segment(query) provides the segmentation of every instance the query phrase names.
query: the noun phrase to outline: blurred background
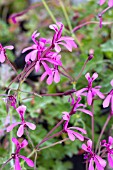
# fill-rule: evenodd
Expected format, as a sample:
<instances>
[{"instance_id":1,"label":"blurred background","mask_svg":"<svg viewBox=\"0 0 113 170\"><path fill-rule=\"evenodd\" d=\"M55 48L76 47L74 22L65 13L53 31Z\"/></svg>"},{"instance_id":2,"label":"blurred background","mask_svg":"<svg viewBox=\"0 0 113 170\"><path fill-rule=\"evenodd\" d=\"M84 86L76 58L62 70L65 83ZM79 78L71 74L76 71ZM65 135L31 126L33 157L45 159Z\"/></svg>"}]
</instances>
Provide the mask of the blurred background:
<instances>
[{"instance_id":1,"label":"blurred background","mask_svg":"<svg viewBox=\"0 0 113 170\"><path fill-rule=\"evenodd\" d=\"M93 73L96 71L99 75L98 79L94 83L94 85L102 85L102 93L106 93L111 89L110 82L113 77L113 24L112 26L113 18L113 8L103 15L103 21L107 22L111 22L111 24L103 26L101 30L99 27L99 22L98 13L108 5L99 6L98 1L92 0L67 0L63 1L63 8L58 0L46 0L45 2L52 14L50 15L42 0L0 0L0 41L3 46L8 45L14 45L15 47L13 51L7 51L7 56L20 74L25 64L24 60L26 54L21 53L24 47L32 45L31 34L36 30L40 31L40 36L49 38L53 36L53 31L49 30L49 25L57 21L62 22L68 32L64 31L63 35L73 36L69 24L70 23L72 29L81 24L91 21L96 21L97 23L89 24L83 27L79 30L73 33L79 45L79 49L74 49L72 53L63 48L61 53L63 64L69 73L74 77L78 75L88 55L90 49L94 49L94 57L87 65L81 77L76 84L76 88L79 89L88 86L84 76L87 72ZM27 106L26 120L30 120L29 119L37 125L36 131L30 131L30 135L35 145L40 142L50 129L61 119L63 110L69 112L71 107L68 101L69 97L68 96L60 97L45 97L41 98L32 96L26 93L21 93L22 103ZM67 141L61 145L57 145L42 151L38 153L37 164L38 170L85 170L85 161L83 160L84 152L81 148L81 142L76 140L73 142ZM61 76L61 81L57 84L54 83L48 87L46 81L40 82L40 77L44 70L40 70L37 74L34 70L20 88L24 91L40 93L53 93L64 92L73 88L72 85L67 78ZM9 115L6 111L6 106L1 96L0 101L0 165L9 158L9 150L10 146L9 141L10 136L6 132L6 128L9 124L10 120ZM102 109L102 100L95 101L95 142L96 142L101 129L109 113L109 109ZM0 65L0 94L4 94L6 88L15 76L15 74L6 62L5 64ZM82 113L76 113L71 120L71 125L76 126L81 126L87 130L89 139L91 136L91 124L90 117ZM113 135L112 128L112 120L111 120L103 137L107 139L108 135ZM49 145L56 142L60 139L64 139L67 135L63 134L59 139L55 138L50 140L42 145L43 146ZM23 155L29 155L32 150L31 146L29 144L22 152ZM15 110L11 108L9 111L13 113L13 122L20 120ZM18 13L15 25L13 22L10 15ZM18 82L14 82L11 87L16 89L18 86ZM31 170L26 164L23 166L23 170ZM17 128L14 128L13 133L13 137L16 137ZM11 169L10 163L3 169ZM24 136L18 140L21 140L28 137ZM57 131L62 130L61 126ZM68 19L66 16L65 11L68 15ZM30 159L34 159L33 155ZM85 101L83 98L83 104Z\"/></svg>"}]
</instances>

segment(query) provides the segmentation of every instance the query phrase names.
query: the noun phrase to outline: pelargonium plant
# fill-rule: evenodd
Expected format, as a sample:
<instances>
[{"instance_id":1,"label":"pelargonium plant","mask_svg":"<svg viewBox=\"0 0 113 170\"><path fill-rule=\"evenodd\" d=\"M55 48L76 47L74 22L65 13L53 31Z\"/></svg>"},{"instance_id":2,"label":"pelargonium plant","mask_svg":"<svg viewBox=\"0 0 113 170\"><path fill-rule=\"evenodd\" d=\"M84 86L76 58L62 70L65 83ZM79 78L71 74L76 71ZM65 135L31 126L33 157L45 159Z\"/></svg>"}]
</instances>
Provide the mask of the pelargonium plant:
<instances>
[{"instance_id":1,"label":"pelargonium plant","mask_svg":"<svg viewBox=\"0 0 113 170\"><path fill-rule=\"evenodd\" d=\"M106 166L108 161L109 166L113 168L113 158L112 160L113 152L113 137L109 136L107 143L106 140L101 140L106 127L108 124L113 114L113 89L107 94L103 94L101 91L101 85L96 86L95 87L93 83L97 80L99 75L95 72L91 76L89 72L84 75L88 82L87 86L81 89L76 89L74 85L78 80L81 76L88 62L94 58L94 50L92 49L89 54L86 60L82 69L76 78L73 78L67 71L63 65L61 52L63 47L70 52L75 49L79 48L79 44L75 41L75 37L67 36L63 36L64 26L62 22L58 22L49 26L49 28L53 30L53 37L49 39L47 38L41 37L40 32L34 31L31 37L33 44L30 46L23 49L22 53L28 52L25 58L25 64L24 68L21 73L17 74L17 75L11 82L7 88L8 94L1 94L1 96L5 96L5 98L2 98L6 104L7 112L9 112L11 106L20 117L20 122L14 122L10 121L10 125L7 128L7 132L11 134L18 125L19 127L14 137L12 137L12 141L15 145L15 149L14 153L11 153L10 158L6 162L2 164L1 169L2 170L7 164L11 162L11 164L15 170L22 170L23 161L26 162L28 166L32 168L37 169L36 165L37 157L37 152L61 143L67 140L71 140L73 143L77 140L83 142L81 147L85 153L84 158L86 165L86 170L93 170L95 169L100 170L104 170ZM30 136L31 132L36 129L36 124L34 124L32 120L26 120L25 115L25 110L27 112L27 107L20 102L19 93L21 90L21 86L22 84L33 70L39 72L43 67L43 72L41 76L40 81L46 81L47 85L60 82L61 76L62 75L66 77L73 84L73 88L68 91L62 93L62 96L68 95L71 108L70 111L64 111L61 115L61 119L47 134L40 142L35 146ZM110 112L108 117L103 127L97 142L96 147L94 141L94 104L95 100L102 100L104 109L110 105ZM87 116L91 117L92 127L92 139L90 139L85 128L82 127L71 125L70 121L78 111L79 114L81 112ZM0 62L2 65L6 60L15 72L16 70L9 60L6 51L6 49L12 50L14 48L12 45L3 47L0 43ZM66 137L66 138L46 147L41 147L42 144L55 137L61 136L64 132ZM20 150L25 147L30 143L33 149L29 155L24 156L20 154ZM109 0L107 9L104 10L99 17L102 18L102 16L109 8L113 7L113 0ZM14 95L9 93L14 90L10 86L17 81L18 83L18 88L14 91ZM71 31L76 31L85 25L81 25L76 27ZM21 143L20 141L20 137L24 137L26 133L28 140L24 139ZM62 130L55 133L54 131L61 125ZM104 4L106 0L100 0L100 5ZM37 94L37 96L42 97L45 95L43 94ZM100 27L103 24L102 19L100 20ZM34 160L29 159L34 154ZM55 96L59 96L59 92L53 95ZM113 80L111 80L111 85L113 88ZM51 96L51 94L44 94L47 96ZM19 15L15 13L15 18ZM83 103L83 99L85 100L85 104ZM13 20L17 21L14 19L14 15L13 16ZM105 157L105 156L107 156L107 161ZM88 109L90 106L91 110ZM11 120L12 120L11 114Z\"/></svg>"}]
</instances>

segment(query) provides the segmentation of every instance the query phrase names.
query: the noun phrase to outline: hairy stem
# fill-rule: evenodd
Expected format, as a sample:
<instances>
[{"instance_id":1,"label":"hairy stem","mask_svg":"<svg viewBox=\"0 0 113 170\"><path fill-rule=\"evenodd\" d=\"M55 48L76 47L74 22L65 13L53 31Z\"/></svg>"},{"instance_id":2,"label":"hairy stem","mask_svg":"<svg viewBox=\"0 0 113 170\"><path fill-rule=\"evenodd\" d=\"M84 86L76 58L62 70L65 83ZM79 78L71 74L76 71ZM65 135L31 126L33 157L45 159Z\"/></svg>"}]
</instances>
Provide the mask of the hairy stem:
<instances>
[{"instance_id":1,"label":"hairy stem","mask_svg":"<svg viewBox=\"0 0 113 170\"><path fill-rule=\"evenodd\" d=\"M106 120L106 122L105 122L100 134L100 135L97 142L96 149L96 153L99 148L100 141L105 130L111 118L111 114L110 113ZM98 152L98 154L99 154L99 153Z\"/></svg>"}]
</instances>

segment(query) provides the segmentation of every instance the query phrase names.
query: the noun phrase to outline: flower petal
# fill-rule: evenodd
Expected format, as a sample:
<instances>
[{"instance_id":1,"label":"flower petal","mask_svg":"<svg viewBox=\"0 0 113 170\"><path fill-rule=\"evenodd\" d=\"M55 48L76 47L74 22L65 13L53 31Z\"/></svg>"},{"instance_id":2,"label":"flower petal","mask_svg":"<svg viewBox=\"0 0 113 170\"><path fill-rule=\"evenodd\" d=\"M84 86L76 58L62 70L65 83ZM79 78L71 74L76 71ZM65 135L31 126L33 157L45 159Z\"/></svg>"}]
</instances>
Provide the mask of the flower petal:
<instances>
[{"instance_id":1,"label":"flower petal","mask_svg":"<svg viewBox=\"0 0 113 170\"><path fill-rule=\"evenodd\" d=\"M92 112L88 110L84 109L77 109L77 111L80 111L85 113L91 116L93 116Z\"/></svg>"},{"instance_id":2,"label":"flower petal","mask_svg":"<svg viewBox=\"0 0 113 170\"><path fill-rule=\"evenodd\" d=\"M24 116L26 110L26 106L24 105L19 106L16 110L19 114L19 115L23 115Z\"/></svg>"},{"instance_id":3,"label":"flower petal","mask_svg":"<svg viewBox=\"0 0 113 170\"><path fill-rule=\"evenodd\" d=\"M88 170L94 170L93 161L92 157L89 164Z\"/></svg>"},{"instance_id":4,"label":"flower petal","mask_svg":"<svg viewBox=\"0 0 113 170\"><path fill-rule=\"evenodd\" d=\"M100 5L103 5L104 4L106 0L100 0Z\"/></svg>"},{"instance_id":5,"label":"flower petal","mask_svg":"<svg viewBox=\"0 0 113 170\"><path fill-rule=\"evenodd\" d=\"M60 81L60 76L58 70L56 70L54 76L54 82L57 83Z\"/></svg>"},{"instance_id":6,"label":"flower petal","mask_svg":"<svg viewBox=\"0 0 113 170\"><path fill-rule=\"evenodd\" d=\"M17 144L21 145L20 144L18 141L16 138L12 138L12 141L15 145L19 145Z\"/></svg>"},{"instance_id":7,"label":"flower petal","mask_svg":"<svg viewBox=\"0 0 113 170\"><path fill-rule=\"evenodd\" d=\"M19 155L19 158L22 158L24 161L25 159L25 162L29 165L27 166L34 167L34 162L30 159L22 155Z\"/></svg>"},{"instance_id":8,"label":"flower petal","mask_svg":"<svg viewBox=\"0 0 113 170\"><path fill-rule=\"evenodd\" d=\"M92 141L89 139L87 142L88 147L92 148Z\"/></svg>"},{"instance_id":9,"label":"flower petal","mask_svg":"<svg viewBox=\"0 0 113 170\"><path fill-rule=\"evenodd\" d=\"M111 97L111 95L108 95L105 99L103 103L103 107L105 108L109 106Z\"/></svg>"},{"instance_id":10,"label":"flower petal","mask_svg":"<svg viewBox=\"0 0 113 170\"><path fill-rule=\"evenodd\" d=\"M30 129L35 130L36 129L36 125L32 123L28 122L26 122L26 124Z\"/></svg>"},{"instance_id":11,"label":"flower petal","mask_svg":"<svg viewBox=\"0 0 113 170\"><path fill-rule=\"evenodd\" d=\"M24 125L20 125L20 126L17 132L17 136L20 137L23 135L24 131Z\"/></svg>"},{"instance_id":12,"label":"flower petal","mask_svg":"<svg viewBox=\"0 0 113 170\"><path fill-rule=\"evenodd\" d=\"M10 132L13 128L19 124L22 124L19 122L17 122L7 127L7 132Z\"/></svg>"},{"instance_id":13,"label":"flower petal","mask_svg":"<svg viewBox=\"0 0 113 170\"><path fill-rule=\"evenodd\" d=\"M82 88L84 89L79 90L76 92L75 93L77 97L81 95L83 92L87 90L87 88Z\"/></svg>"},{"instance_id":14,"label":"flower petal","mask_svg":"<svg viewBox=\"0 0 113 170\"><path fill-rule=\"evenodd\" d=\"M108 160L109 166L113 168L113 160L110 154L108 152Z\"/></svg>"},{"instance_id":15,"label":"flower petal","mask_svg":"<svg viewBox=\"0 0 113 170\"><path fill-rule=\"evenodd\" d=\"M87 144L82 144L82 149L87 152L89 152L88 149L89 148L85 145Z\"/></svg>"},{"instance_id":16,"label":"flower petal","mask_svg":"<svg viewBox=\"0 0 113 170\"><path fill-rule=\"evenodd\" d=\"M87 101L88 105L91 105L92 103L92 93L89 89L87 96Z\"/></svg>"},{"instance_id":17,"label":"flower petal","mask_svg":"<svg viewBox=\"0 0 113 170\"><path fill-rule=\"evenodd\" d=\"M113 7L113 0L109 0L108 2L108 6L111 7Z\"/></svg>"},{"instance_id":18,"label":"flower petal","mask_svg":"<svg viewBox=\"0 0 113 170\"><path fill-rule=\"evenodd\" d=\"M15 162L15 170L22 170L20 164L19 159L20 158L16 157Z\"/></svg>"},{"instance_id":19,"label":"flower petal","mask_svg":"<svg viewBox=\"0 0 113 170\"><path fill-rule=\"evenodd\" d=\"M4 49L9 49L10 50L14 49L14 46L10 45L11 46L5 46Z\"/></svg>"}]
</instances>

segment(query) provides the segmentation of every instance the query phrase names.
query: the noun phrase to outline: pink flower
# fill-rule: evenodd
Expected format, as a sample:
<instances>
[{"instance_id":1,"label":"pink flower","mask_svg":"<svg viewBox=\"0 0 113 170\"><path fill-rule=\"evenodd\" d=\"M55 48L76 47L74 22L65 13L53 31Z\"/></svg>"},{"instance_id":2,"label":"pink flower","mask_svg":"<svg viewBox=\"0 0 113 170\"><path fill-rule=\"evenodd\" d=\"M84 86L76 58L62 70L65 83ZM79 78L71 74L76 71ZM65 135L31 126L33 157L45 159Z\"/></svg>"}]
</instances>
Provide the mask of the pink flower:
<instances>
[{"instance_id":1,"label":"pink flower","mask_svg":"<svg viewBox=\"0 0 113 170\"><path fill-rule=\"evenodd\" d=\"M70 129L74 129L79 131L83 133L84 134L86 134L86 130L82 129L84 128L74 127L71 127L67 128L65 132L67 132L68 136L71 141L74 141L76 138L80 140L80 141L84 141L84 136L79 133L72 130Z\"/></svg>"},{"instance_id":2,"label":"pink flower","mask_svg":"<svg viewBox=\"0 0 113 170\"><path fill-rule=\"evenodd\" d=\"M88 170L94 170L94 164L93 166L94 162L95 162L97 170L104 170L104 169L106 165L106 161L99 156L95 154L92 150L92 142L93 141L89 140L87 142L87 146L86 144L82 144L82 149L86 151L88 153L85 155L85 159L87 159L89 163L89 165Z\"/></svg>"},{"instance_id":3,"label":"pink flower","mask_svg":"<svg viewBox=\"0 0 113 170\"><path fill-rule=\"evenodd\" d=\"M113 7L113 0L108 0L108 5L109 7ZM103 5L104 4L106 0L100 0L100 5Z\"/></svg>"},{"instance_id":4,"label":"pink flower","mask_svg":"<svg viewBox=\"0 0 113 170\"><path fill-rule=\"evenodd\" d=\"M55 24L53 24L49 26L49 28L54 30L55 32L55 33L52 40L52 45L54 46L55 50L55 51L59 53L61 50L60 44L61 45L62 45L68 49L70 51L72 51L72 48L77 48L77 44L75 43L73 38L71 37L64 36L63 38L62 33L64 26L62 23L58 22Z\"/></svg>"},{"instance_id":5,"label":"pink flower","mask_svg":"<svg viewBox=\"0 0 113 170\"><path fill-rule=\"evenodd\" d=\"M39 35L39 32L38 34L36 30L32 35L32 39L35 44L30 47L25 48L22 52L23 53L29 50L33 50L31 52L26 55L25 60L27 62L31 60L31 61L35 61L36 59L35 69L37 73L39 71L41 66L43 66L46 71L48 74L52 74L51 71L51 70L47 64L47 62L54 65L62 65L61 61L56 59L58 56L58 55L55 51L55 53L50 51L49 49L48 53L47 51L43 57L42 56L43 52L46 51L47 48L46 45L47 44L51 41L44 38L40 38L38 42L36 39Z\"/></svg>"},{"instance_id":6,"label":"pink flower","mask_svg":"<svg viewBox=\"0 0 113 170\"><path fill-rule=\"evenodd\" d=\"M53 81L56 83L58 83L60 80L60 75L58 70L58 66L54 66L54 68L51 68L51 72L47 72L49 71L47 70L43 73L41 77L41 81L43 81L47 75L47 77L48 77L46 82L47 82L48 85L51 85Z\"/></svg>"},{"instance_id":7,"label":"pink flower","mask_svg":"<svg viewBox=\"0 0 113 170\"><path fill-rule=\"evenodd\" d=\"M20 164L19 160L20 158L24 160L27 164L28 166L33 167L34 167L34 165L33 161L28 158L24 156L19 154L20 150L28 145L27 139L26 141L25 139L21 142L23 143L19 143L17 139L16 138L12 138L12 142L16 145L16 150L14 154L12 154L12 157L15 161L15 170L22 170Z\"/></svg>"},{"instance_id":8,"label":"pink flower","mask_svg":"<svg viewBox=\"0 0 113 170\"><path fill-rule=\"evenodd\" d=\"M104 96L100 91L101 86L98 86L92 87L93 80L94 81L98 76L97 72L96 74L95 72L91 78L89 73L88 72L85 76L88 81L88 87L82 89L77 91L76 94L76 96L78 96L82 95L87 96L87 101L88 105L91 105L92 103L93 98L97 95L98 96L102 99L104 99Z\"/></svg>"},{"instance_id":9,"label":"pink flower","mask_svg":"<svg viewBox=\"0 0 113 170\"><path fill-rule=\"evenodd\" d=\"M101 145L105 147L106 149L106 151L108 159L109 166L113 168L113 157L112 159L113 153L113 138L110 136L109 135L108 143L106 143L106 140L103 140L101 143Z\"/></svg>"},{"instance_id":10,"label":"pink flower","mask_svg":"<svg viewBox=\"0 0 113 170\"><path fill-rule=\"evenodd\" d=\"M0 44L0 62L3 63L6 59L6 49L12 50L14 47L15 46L11 46L13 45L3 47L1 43Z\"/></svg>"},{"instance_id":11,"label":"pink flower","mask_svg":"<svg viewBox=\"0 0 113 170\"><path fill-rule=\"evenodd\" d=\"M84 136L79 133L72 130L70 129L74 129L79 131L83 133L84 134L86 134L86 130L83 129L78 127L69 127L68 129L68 125L70 120L70 114L67 112L63 112L63 114L62 118L65 120L66 120L64 124L63 131L68 134L69 139L72 141L74 141L76 138L80 140L80 141L84 141Z\"/></svg>"},{"instance_id":12,"label":"pink flower","mask_svg":"<svg viewBox=\"0 0 113 170\"><path fill-rule=\"evenodd\" d=\"M16 110L19 114L21 121L22 122L17 122L7 127L7 132L9 132L16 126L20 124L20 126L17 132L17 136L20 137L24 134L24 129L27 125L31 130L35 130L36 127L33 123L27 122L24 120L24 115L26 110L26 106L22 105L23 106L19 106Z\"/></svg>"},{"instance_id":13,"label":"pink flower","mask_svg":"<svg viewBox=\"0 0 113 170\"><path fill-rule=\"evenodd\" d=\"M104 101L103 102L103 106L104 108L108 107L111 102L111 114L113 114L113 89L112 89L108 94ZM113 87L113 81L112 79L110 83L111 85Z\"/></svg>"},{"instance_id":14,"label":"pink flower","mask_svg":"<svg viewBox=\"0 0 113 170\"><path fill-rule=\"evenodd\" d=\"M7 110L9 110L9 106L12 106L15 110L16 108L16 97L14 95L10 95L5 98L3 98L3 99L6 104Z\"/></svg>"}]
</instances>

